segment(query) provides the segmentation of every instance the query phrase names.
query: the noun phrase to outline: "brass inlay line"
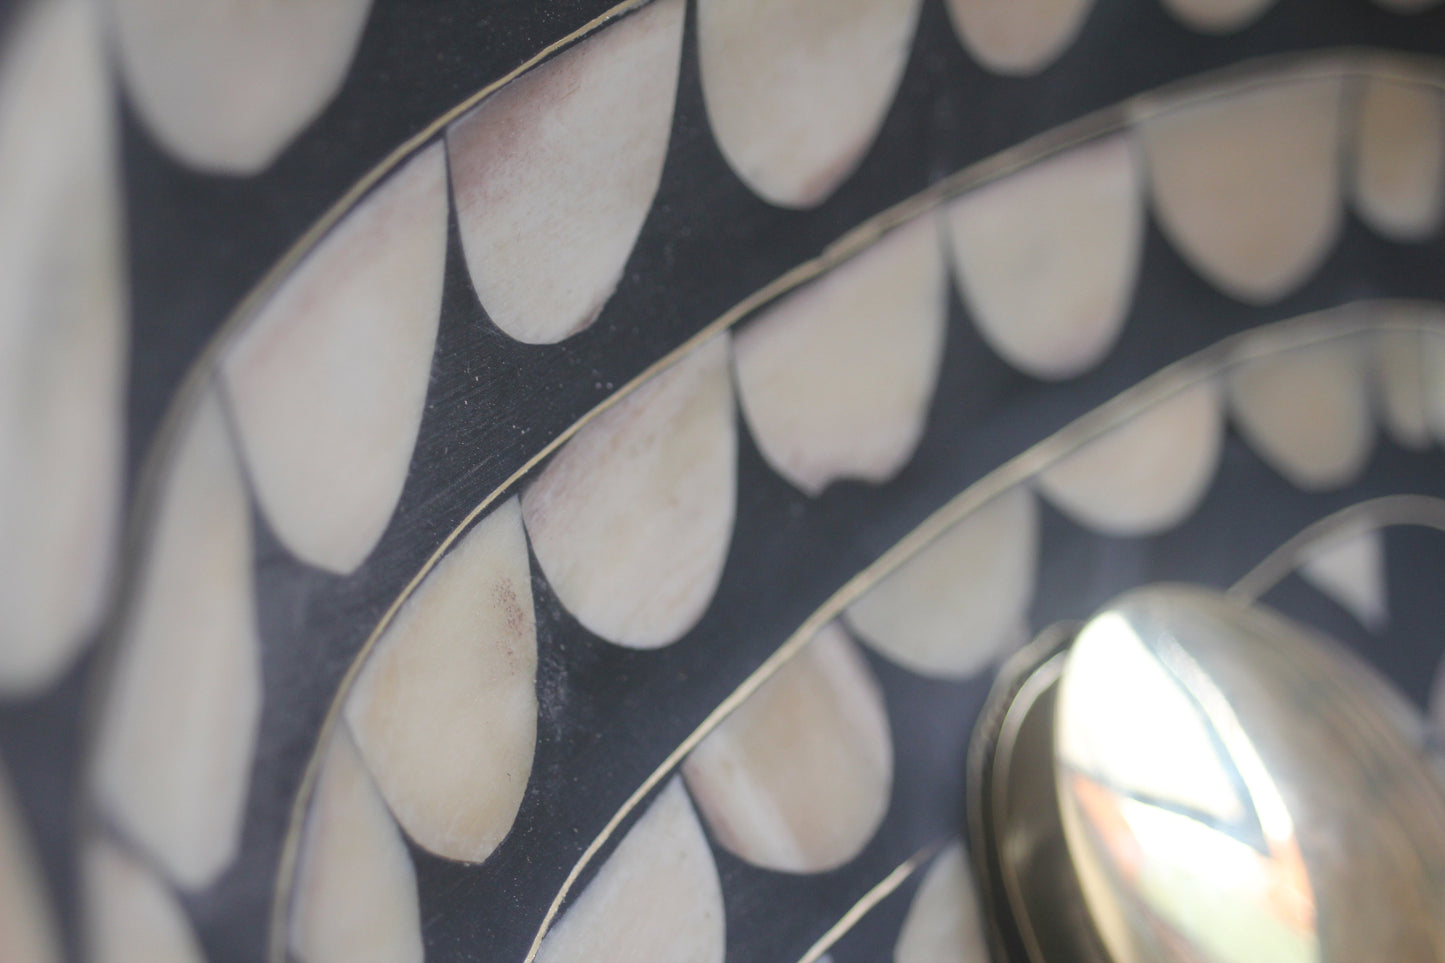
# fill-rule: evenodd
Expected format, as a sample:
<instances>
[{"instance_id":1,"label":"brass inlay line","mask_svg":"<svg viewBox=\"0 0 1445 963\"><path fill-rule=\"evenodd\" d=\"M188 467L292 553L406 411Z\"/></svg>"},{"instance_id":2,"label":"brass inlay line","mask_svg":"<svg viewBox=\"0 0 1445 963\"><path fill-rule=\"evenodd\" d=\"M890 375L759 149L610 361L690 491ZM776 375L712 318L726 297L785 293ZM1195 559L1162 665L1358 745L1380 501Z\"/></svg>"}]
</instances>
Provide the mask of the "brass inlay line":
<instances>
[{"instance_id":1,"label":"brass inlay line","mask_svg":"<svg viewBox=\"0 0 1445 963\"><path fill-rule=\"evenodd\" d=\"M1021 166L1124 126L1117 106L1046 133L966 169L850 230L813 259L796 266L743 300L651 365L548 442L466 515L444 539L385 612L348 667L323 725L297 794L277 876L272 924L273 960L284 960L284 924L307 805L317 777L322 751L339 716L341 706L364 661L405 602L460 536L487 510L578 431L651 378L773 300L843 262L892 229L935 207L955 194L1016 170ZM582 854L547 911L523 963L533 963L543 939L581 873L636 806L717 725L803 647L821 627L875 583L965 515L1012 485L1008 478L1027 479L1063 455L1047 456L1048 444L1078 430L1082 442L1125 421L1144 408L1204 378L1186 378L1159 398L1140 403L1134 396L1165 375L1178 376L1216 350L1236 351L1236 360L1333 339L1375 327L1403 327L1414 330L1416 325L1354 324L1341 331L1292 336L1306 322L1347 306L1269 325L1285 337L1263 352L1243 342L1263 328L1243 332L1190 358L1175 363L1084 416L975 483L840 589L693 731L634 792ZM1028 159L1017 156L1030 145L1039 153ZM1111 421L1106 414L1117 406L1123 416Z\"/></svg>"},{"instance_id":2,"label":"brass inlay line","mask_svg":"<svg viewBox=\"0 0 1445 963\"><path fill-rule=\"evenodd\" d=\"M375 166L364 174L285 250L284 254L231 310L186 373L168 407L147 456L140 470L137 491L148 490L162 467L182 413L190 408L205 387L205 379L217 368L225 349L295 268L333 227L390 173L428 145L452 123L502 87L624 15L649 4L653 0L624 0L560 39L542 48L538 53L453 106L396 147Z\"/></svg>"},{"instance_id":3,"label":"brass inlay line","mask_svg":"<svg viewBox=\"0 0 1445 963\"><path fill-rule=\"evenodd\" d=\"M878 882L807 950L797 963L815 963L859 922L871 909L896 890L909 878L943 845L936 842L924 847Z\"/></svg>"},{"instance_id":4,"label":"brass inlay line","mask_svg":"<svg viewBox=\"0 0 1445 963\"><path fill-rule=\"evenodd\" d=\"M354 658L342 680L300 784L278 870L278 880L273 903L271 950L274 963L284 961L284 921L299 845L299 831L317 775L321 750L334 726L341 701L359 673L360 666L401 607L444 554L484 512L583 427L655 375L672 366L704 342L725 331L760 308L859 253L889 231L934 208L953 195L1006 174L1035 161L1124 126L1121 107L1115 106L1042 134L962 170L925 191L877 214L839 237L813 259L793 267L728 310L670 352L658 359L539 449L482 501L447 535L382 616ZM192 401L183 395L190 385L184 385L167 417L170 422ZM214 366L219 356L217 343L211 344L196 366ZM656 783L652 781L627 801L629 811ZM170 446L170 437L158 435L156 447ZM609 823L609 835L626 815L622 813ZM540 944L540 936L525 959L531 963ZM265 298L255 294L242 305L258 304ZM636 0L629 0L619 11L642 5ZM152 477L144 477L140 488L149 489ZM573 884L579 869L568 877L567 888ZM583 858L588 861L596 852L591 846ZM223 333L233 326L234 318L223 327ZM555 908L548 913L548 925L555 914ZM401 150L397 162L406 158Z\"/></svg>"},{"instance_id":5,"label":"brass inlay line","mask_svg":"<svg viewBox=\"0 0 1445 963\"><path fill-rule=\"evenodd\" d=\"M806 619L744 682L718 705L641 784L583 851L546 913L523 963L532 963L546 935L580 875L635 808L716 727L808 643L814 635L864 593L975 510L1016 485L1027 483L1032 477L1094 439L1123 424L1162 401L1224 372L1242 362L1378 330L1422 330L1436 326L1413 322L1381 323L1362 320L1359 302L1321 311L1238 333L1170 365L1075 420L970 485L846 583ZM1413 302L1366 302L1374 307Z\"/></svg>"},{"instance_id":6,"label":"brass inlay line","mask_svg":"<svg viewBox=\"0 0 1445 963\"><path fill-rule=\"evenodd\" d=\"M1425 527L1445 532L1445 499L1417 494L1402 494L1376 498L1356 503L1312 523L1269 554L1229 589L1227 594L1249 604L1257 601L1304 562L1309 550L1339 535L1358 534L1389 527L1407 525Z\"/></svg>"},{"instance_id":7,"label":"brass inlay line","mask_svg":"<svg viewBox=\"0 0 1445 963\"><path fill-rule=\"evenodd\" d=\"M1178 81L1068 122L966 167L851 228L812 259L795 266L729 309L560 432L472 509L443 540L389 606L348 667L321 728L291 809L290 822L277 873L268 948L274 963L286 959L286 919L307 806L317 778L322 751L338 720L340 708L364 661L404 603L454 543L484 513L579 430L652 377L763 306L853 257L891 230L960 194L1075 146L1182 106L1236 93L1241 87L1296 80L1311 76L1387 78L1445 88L1445 69L1431 57L1346 48L1330 52L1289 53L1265 57ZM970 486L843 587L740 686L644 782L586 850L547 913L524 963L532 963L546 932L578 876L636 805L714 727L805 645L813 633L875 583L973 509L1062 456L1049 447L1075 435L1086 441L1158 400L1142 390L1166 376L1183 379L1161 397L1201 380L1187 370L1214 348L1174 364L1083 417ZM358 181L307 230L227 317L180 383L139 473L135 503L125 536L125 557L138 557L163 474L185 422L232 339L327 232L382 179L497 89L650 0L625 0L456 105L399 146ZM135 575L127 565L106 635L112 635ZM1301 344L1330 338L1304 338Z\"/></svg>"},{"instance_id":8,"label":"brass inlay line","mask_svg":"<svg viewBox=\"0 0 1445 963\"><path fill-rule=\"evenodd\" d=\"M1445 499L1415 494L1403 494L1370 499L1349 506L1313 522L1268 555L1226 593L1246 605L1254 603L1304 562L1311 549L1340 535L1355 535L1398 526L1417 526L1445 533ZM1379 751L1379 746L1394 746L1393 759L1414 775L1384 797L1383 805L1390 807L1411 807L1412 792L1435 792L1428 772L1418 768L1420 755L1444 757L1445 745L1438 744L1441 728L1426 724L1418 745L1406 751L1390 737L1398 734L1379 714L1375 705L1366 703L1353 684L1341 684L1343 668L1333 660L1324 660L1315 669L1325 672L1336 685L1327 693L1346 724L1340 731L1356 741L1356 758L1364 758L1359 753ZM1445 842L1445 822L1437 821L1421 830L1433 833L1437 841ZM1397 858L1402 862L1413 862L1419 848L1398 849ZM1360 771L1342 772L1338 778L1352 780L1360 778ZM1313 683L1320 684L1317 674Z\"/></svg>"}]
</instances>

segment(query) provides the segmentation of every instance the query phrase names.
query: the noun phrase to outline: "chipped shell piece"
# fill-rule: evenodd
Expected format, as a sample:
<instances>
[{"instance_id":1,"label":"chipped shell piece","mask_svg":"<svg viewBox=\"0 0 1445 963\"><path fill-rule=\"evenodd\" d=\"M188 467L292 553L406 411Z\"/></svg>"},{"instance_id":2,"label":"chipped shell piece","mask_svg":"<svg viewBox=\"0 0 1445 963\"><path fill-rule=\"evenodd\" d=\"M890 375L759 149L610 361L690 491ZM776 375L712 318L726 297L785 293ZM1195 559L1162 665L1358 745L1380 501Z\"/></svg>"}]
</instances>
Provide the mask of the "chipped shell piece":
<instances>
[{"instance_id":1,"label":"chipped shell piece","mask_svg":"<svg viewBox=\"0 0 1445 963\"><path fill-rule=\"evenodd\" d=\"M182 162L209 172L248 176L262 171L329 102L343 82L369 13L370 0L291 0L281 3L246 0L113 0L107 6L115 30L117 58L132 102L151 134Z\"/></svg>"},{"instance_id":2,"label":"chipped shell piece","mask_svg":"<svg viewBox=\"0 0 1445 963\"><path fill-rule=\"evenodd\" d=\"M732 535L736 488L736 429L729 365L729 338L725 333L711 339L598 414L561 448L522 496L522 514L538 563L563 606L588 629L611 643L649 650L675 642L699 620L716 590Z\"/></svg>"},{"instance_id":3,"label":"chipped shell piece","mask_svg":"<svg viewBox=\"0 0 1445 963\"><path fill-rule=\"evenodd\" d=\"M289 920L288 943L301 963L421 963L424 958L415 871L399 830L366 770L345 723L336 725L322 760L316 791L305 823Z\"/></svg>"},{"instance_id":4,"label":"chipped shell piece","mask_svg":"<svg viewBox=\"0 0 1445 963\"><path fill-rule=\"evenodd\" d=\"M364 759L389 807L409 836L425 849L450 859L479 862L488 857L513 825L531 772L537 725L536 673L537 646L527 545L517 499L505 501L457 543L423 581L379 639L346 701L345 715Z\"/></svg>"},{"instance_id":5,"label":"chipped shell piece","mask_svg":"<svg viewBox=\"0 0 1445 963\"><path fill-rule=\"evenodd\" d=\"M1034 494L1020 486L999 495L963 518L848 607L845 615L850 626L869 646L914 672L941 678L962 678L975 674L1027 636L1027 610L1033 596L1038 548L1038 512Z\"/></svg>"},{"instance_id":6,"label":"chipped shell piece","mask_svg":"<svg viewBox=\"0 0 1445 963\"><path fill-rule=\"evenodd\" d=\"M875 138L902 77L921 6L920 0L878 0L840 3L833 0L700 0L697 11L699 64L708 119L721 152L739 178L764 200L779 206L804 209L822 203L852 173Z\"/></svg>"},{"instance_id":7,"label":"chipped shell piece","mask_svg":"<svg viewBox=\"0 0 1445 963\"><path fill-rule=\"evenodd\" d=\"M122 500L127 330L123 230L112 94L99 12L89 0L49 0L16 5L0 56L0 573L0 697L33 695L53 684L99 627L112 585Z\"/></svg>"},{"instance_id":8,"label":"chipped shell piece","mask_svg":"<svg viewBox=\"0 0 1445 963\"><path fill-rule=\"evenodd\" d=\"M447 140L460 235L472 283L491 321L512 338L534 344L557 342L591 325L616 287L659 186L671 130L685 11L683 0L657 0L506 85L449 128Z\"/></svg>"},{"instance_id":9,"label":"chipped shell piece","mask_svg":"<svg viewBox=\"0 0 1445 963\"><path fill-rule=\"evenodd\" d=\"M836 622L828 624L699 744L683 765L684 778L715 839L730 852L755 865L782 872L815 873L841 866L859 853L883 820L892 790L893 752L888 719L879 685L858 648Z\"/></svg>"},{"instance_id":10,"label":"chipped shell piece","mask_svg":"<svg viewBox=\"0 0 1445 963\"><path fill-rule=\"evenodd\" d=\"M440 143L425 148L347 215L298 266L229 349L221 368L256 495L279 539L302 560L340 575L354 571L372 550L390 520L405 481L423 413L439 321L447 230L446 171Z\"/></svg>"},{"instance_id":11,"label":"chipped shell piece","mask_svg":"<svg viewBox=\"0 0 1445 963\"><path fill-rule=\"evenodd\" d=\"M722 891L713 857L681 780L674 778L631 828L591 882L564 913L541 944L536 963L588 963L599 960L639 963L722 963L725 953L725 917Z\"/></svg>"},{"instance_id":12,"label":"chipped shell piece","mask_svg":"<svg viewBox=\"0 0 1445 963\"><path fill-rule=\"evenodd\" d=\"M1339 117L1343 80L1332 78L1280 78L1257 86L1223 90L1213 96L1147 118L1140 127L1159 224L1187 262L1223 292L1248 303L1263 304L1278 300L1305 280L1323 261L1340 230Z\"/></svg>"},{"instance_id":13,"label":"chipped shell piece","mask_svg":"<svg viewBox=\"0 0 1445 963\"><path fill-rule=\"evenodd\" d=\"M1075 39L1093 5L1093 0L948 0L947 7L955 32L966 49L987 69L1003 75L1030 75L1038 73L1054 62Z\"/></svg>"},{"instance_id":14,"label":"chipped shell piece","mask_svg":"<svg viewBox=\"0 0 1445 963\"><path fill-rule=\"evenodd\" d=\"M1220 393L1214 381L1203 381L1161 401L1091 441L1042 471L1038 477L1039 488L1056 507L1091 529L1112 536L1137 536L1169 530L1191 514L1206 492L1218 466L1223 440L1223 420Z\"/></svg>"},{"instance_id":15,"label":"chipped shell piece","mask_svg":"<svg viewBox=\"0 0 1445 963\"><path fill-rule=\"evenodd\" d=\"M1294 349L1242 362L1229 376L1229 391L1232 413L1242 435L1262 458L1295 486L1309 492L1340 487L1355 479L1366 465L1374 444L1375 431L1361 342L1355 338Z\"/></svg>"},{"instance_id":16,"label":"chipped shell piece","mask_svg":"<svg viewBox=\"0 0 1445 963\"><path fill-rule=\"evenodd\" d=\"M1381 235L1400 241L1422 241L1437 231L1445 214L1445 99L1437 87L1366 77L1361 83L1355 114L1355 144L1351 186L1355 207L1366 222Z\"/></svg>"},{"instance_id":17,"label":"chipped shell piece","mask_svg":"<svg viewBox=\"0 0 1445 963\"><path fill-rule=\"evenodd\" d=\"M943 849L933 861L917 891L903 923L894 951L894 963L986 963L990 958L967 855L961 842L955 840Z\"/></svg>"},{"instance_id":18,"label":"chipped shell piece","mask_svg":"<svg viewBox=\"0 0 1445 963\"><path fill-rule=\"evenodd\" d=\"M239 842L262 700L260 653L254 612L250 510L239 465L215 388L210 387L184 427L158 495L155 520L126 621L121 628L117 660L99 725L95 755L95 791L105 812L183 888L200 889L213 882L234 858Z\"/></svg>"},{"instance_id":19,"label":"chipped shell piece","mask_svg":"<svg viewBox=\"0 0 1445 963\"><path fill-rule=\"evenodd\" d=\"M1368 631L1378 634L1388 628L1389 616L1383 531L1377 527L1360 531L1343 533L1311 548L1298 567L1300 576L1350 612Z\"/></svg>"},{"instance_id":20,"label":"chipped shell piece","mask_svg":"<svg viewBox=\"0 0 1445 963\"><path fill-rule=\"evenodd\" d=\"M877 484L896 476L917 447L937 379L946 328L946 279L934 218L925 216L886 236L867 250L778 302L736 334L734 351L740 404L756 442L771 466L803 491L815 496L836 479L856 478Z\"/></svg>"},{"instance_id":21,"label":"chipped shell piece","mask_svg":"<svg viewBox=\"0 0 1445 963\"><path fill-rule=\"evenodd\" d=\"M145 864L110 841L97 836L86 845L83 858L86 927L84 932L88 963L204 963L205 957L179 899Z\"/></svg>"},{"instance_id":22,"label":"chipped shell piece","mask_svg":"<svg viewBox=\"0 0 1445 963\"><path fill-rule=\"evenodd\" d=\"M1128 135L1117 135L1044 160L959 197L948 206L946 215L955 274L962 294L983 337L1008 363L1037 378L1062 379L1082 373L1102 360L1122 329L1138 273L1144 226L1142 176L1136 152Z\"/></svg>"}]
</instances>

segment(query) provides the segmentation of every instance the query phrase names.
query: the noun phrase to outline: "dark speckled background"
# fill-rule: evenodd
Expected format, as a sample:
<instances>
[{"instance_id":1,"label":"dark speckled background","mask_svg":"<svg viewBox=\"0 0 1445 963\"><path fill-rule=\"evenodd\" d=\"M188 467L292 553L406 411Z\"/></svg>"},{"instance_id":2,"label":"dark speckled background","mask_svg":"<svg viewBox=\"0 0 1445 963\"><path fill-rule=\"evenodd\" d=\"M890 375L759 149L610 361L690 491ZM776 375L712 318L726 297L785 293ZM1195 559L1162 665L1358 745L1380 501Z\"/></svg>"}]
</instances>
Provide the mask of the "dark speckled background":
<instances>
[{"instance_id":1,"label":"dark speckled background","mask_svg":"<svg viewBox=\"0 0 1445 963\"><path fill-rule=\"evenodd\" d=\"M518 345L492 326L471 290L453 221L438 345L425 417L402 501L381 543L359 572L344 579L303 566L281 548L258 513L256 562L266 701L240 860L188 905L212 963L262 958L274 875L291 802L338 680L386 607L450 530L533 453L603 398L744 297L869 217L965 165L1140 91L1259 55L1350 45L1445 53L1445 9L1405 18L1361 0L1282 0L1243 32L1215 39L1182 28L1153 0L1099 0L1074 45L1039 77L1012 80L985 73L958 45L940 0L926 0L911 62L879 136L857 172L823 206L799 213L757 200L727 168L707 129L690 10L672 140L660 190L618 290L593 327L557 346ZM738 524L720 589L706 616L680 643L655 653L618 649L591 636L563 610L537 572L540 738L529 791L510 837L486 864L466 867L416 851L428 961L520 960L569 867L621 802L688 732L840 585L967 484L1142 377L1235 331L1362 297L1445 297L1445 239L1408 247L1381 240L1349 215L1341 242L1314 277L1280 304L1258 309L1229 300L1190 271L1151 223L1134 303L1122 339L1098 369L1064 384L1039 383L1010 369L981 342L956 295L951 297L944 369L917 456L893 482L877 487L844 482L809 500L772 472L740 431ZM342 93L263 175L246 179L197 175L166 157L121 103L134 325L129 413L131 482L183 373L235 305L299 235L376 162L447 109L608 8L605 2L378 1ZM1215 486L1191 520L1159 538L1114 539L1091 535L1045 506L1034 628L1086 614L1124 587L1164 578L1227 585L1302 526L1343 505L1385 492L1445 493L1445 454L1405 452L1383 438L1363 480L1341 493L1298 494L1231 434ZM988 679L952 684L916 678L869 653L887 697L897 754L894 795L887 822L857 860L834 872L804 878L757 870L717 849L728 912L728 961L796 960L873 882L961 821L963 750ZM0 745L38 835L67 931L75 933L74 841L86 686L96 684L93 655L44 698L0 707ZM1443 646L1445 535L1398 529L1387 536L1393 627L1383 638L1368 635L1330 601L1291 578L1267 601L1339 634L1422 702ZM878 906L834 951L835 963L887 959L915 881Z\"/></svg>"}]
</instances>

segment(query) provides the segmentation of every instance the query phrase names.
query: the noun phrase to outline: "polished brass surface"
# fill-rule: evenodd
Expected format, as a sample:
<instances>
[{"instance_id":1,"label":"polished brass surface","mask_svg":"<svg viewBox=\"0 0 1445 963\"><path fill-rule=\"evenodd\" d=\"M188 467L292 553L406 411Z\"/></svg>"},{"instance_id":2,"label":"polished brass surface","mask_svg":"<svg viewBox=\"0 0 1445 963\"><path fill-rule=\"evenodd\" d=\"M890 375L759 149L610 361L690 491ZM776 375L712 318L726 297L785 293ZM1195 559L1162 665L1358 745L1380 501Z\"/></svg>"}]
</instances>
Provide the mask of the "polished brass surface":
<instances>
[{"instance_id":1,"label":"polished brass surface","mask_svg":"<svg viewBox=\"0 0 1445 963\"><path fill-rule=\"evenodd\" d=\"M1058 678L1066 657L1060 652L1027 677L1004 718L999 737L992 794L1001 830L998 840L1002 887L1018 921L1018 933L1024 951L1031 963L1107 963L1108 957L1096 940L1083 938L1093 933L1088 918L1089 911L1069 862L1070 855L1056 806L1040 807L1037 801L1056 799L1057 783L1052 751Z\"/></svg>"},{"instance_id":2,"label":"polished brass surface","mask_svg":"<svg viewBox=\"0 0 1445 963\"><path fill-rule=\"evenodd\" d=\"M1002 693L975 746L973 840L1000 953L1009 960L1049 963L1108 961L1112 963L1355 963L1359 961L1445 961L1445 787L1426 755L1426 720L1374 672L1337 645L1271 612L1198 587L1158 586L1131 592L1103 610L1068 643L1037 646L1003 674Z\"/></svg>"},{"instance_id":3,"label":"polished brass surface","mask_svg":"<svg viewBox=\"0 0 1445 963\"><path fill-rule=\"evenodd\" d=\"M994 960L1039 963L1109 963L1106 952L1094 936L1087 909L1070 864L1056 800L1052 745L1054 697L1066 650L1079 626L1062 624L1049 629L1004 665L975 731L969 756L969 837Z\"/></svg>"}]
</instances>

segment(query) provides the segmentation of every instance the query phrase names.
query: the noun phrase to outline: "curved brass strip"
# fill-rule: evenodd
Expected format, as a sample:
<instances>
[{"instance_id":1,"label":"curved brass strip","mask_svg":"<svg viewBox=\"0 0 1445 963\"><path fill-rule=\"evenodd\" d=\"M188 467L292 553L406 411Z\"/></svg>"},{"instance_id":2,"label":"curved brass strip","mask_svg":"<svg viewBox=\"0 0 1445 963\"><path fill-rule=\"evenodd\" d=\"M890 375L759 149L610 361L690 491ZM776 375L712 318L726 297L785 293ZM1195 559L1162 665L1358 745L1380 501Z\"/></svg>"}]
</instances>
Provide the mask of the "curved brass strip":
<instances>
[{"instance_id":1,"label":"curved brass strip","mask_svg":"<svg viewBox=\"0 0 1445 963\"><path fill-rule=\"evenodd\" d=\"M1445 532L1445 499L1419 495L1394 495L1377 498L1354 504L1313 523L1274 551L1235 584L1227 594L1248 602L1254 602L1297 566L1303 552L1311 546L1340 532L1360 528L1368 530L1401 525L1422 526ZM943 844L935 842L917 852L872 888L811 946L798 963L816 963L873 908L922 867Z\"/></svg>"},{"instance_id":2,"label":"curved brass strip","mask_svg":"<svg viewBox=\"0 0 1445 963\"><path fill-rule=\"evenodd\" d=\"M1417 525L1445 532L1445 499L1419 495L1393 495L1357 503L1313 523L1277 549L1235 584L1227 594L1248 602L1255 601L1298 565L1302 553L1311 546L1340 532L1360 528L1368 530L1400 525ZM917 852L872 888L811 946L798 963L815 963L860 921L867 913L917 871L941 846L942 842L935 842Z\"/></svg>"},{"instance_id":3,"label":"curved brass strip","mask_svg":"<svg viewBox=\"0 0 1445 963\"><path fill-rule=\"evenodd\" d=\"M1248 603L1256 602L1300 565L1309 549L1343 532L1360 532L1405 525L1425 527L1445 532L1445 499L1417 494L1403 494L1376 498L1351 505L1312 523L1269 554L1229 589L1227 594Z\"/></svg>"},{"instance_id":4,"label":"curved brass strip","mask_svg":"<svg viewBox=\"0 0 1445 963\"><path fill-rule=\"evenodd\" d=\"M1377 330L1424 330L1427 326L1416 322L1364 322L1358 318L1360 301L1241 332L1162 369L1019 454L963 490L836 591L688 735L641 784L584 850L548 909L523 963L531 963L578 878L636 807L682 762L689 752L852 602L975 510L1016 485L1024 483L1086 443L1126 423L1149 408L1201 382L1215 377L1241 362ZM1416 302L1377 301L1362 303L1380 305Z\"/></svg>"},{"instance_id":5,"label":"curved brass strip","mask_svg":"<svg viewBox=\"0 0 1445 963\"><path fill-rule=\"evenodd\" d=\"M464 517L440 544L385 612L347 669L316 743L322 746L335 723L338 708L368 654L402 605L453 543L493 504L589 422L707 340L734 325L772 301L852 257L891 230L936 207L952 197L1079 144L1115 132L1139 120L1221 94L1219 80L1237 78L1241 84L1272 82L1282 68L1299 67L1295 77L1308 76L1311 69L1330 75L1389 76L1408 74L1421 82L1424 64L1435 68L1435 84L1445 89L1445 66L1429 58L1345 50L1329 56L1291 54L1265 58L1182 81L1155 92L1137 96L1041 134L961 170L924 191L879 213L839 237L816 257L789 270L743 300L647 368L548 442ZM272 959L284 959L283 925L306 805L315 782L319 753L314 751L298 791L280 864L272 917ZM605 827L602 835L584 853L547 915L524 963L532 963L540 943L577 876L635 805L656 785L657 779L649 778ZM663 765L669 770L737 704L730 696ZM745 698L794 653L785 644L733 693ZM208 361L215 363L216 344L207 349ZM632 0L618 11L640 5ZM171 414L185 400L178 397Z\"/></svg>"},{"instance_id":6,"label":"curved brass strip","mask_svg":"<svg viewBox=\"0 0 1445 963\"><path fill-rule=\"evenodd\" d=\"M372 647L419 584L463 533L543 461L585 426L655 375L672 366L705 341L726 330L777 298L826 272L871 245L889 231L930 210L952 196L1091 139L1114 132L1125 125L1122 108L1117 105L1041 135L965 169L860 224L838 238L813 259L793 267L725 312L669 353L658 359L543 446L477 505L449 533L393 601L357 653L342 680L317 739L317 747L324 745L335 723L340 705ZM269 960L285 963L284 921L299 844L299 831L317 775L320 753L314 749L293 805L287 838L283 850L273 902ZM148 513L138 508L143 498L153 502L153 489L158 483L164 448L171 448L181 414L194 399L179 395L167 415L166 437L157 436L150 465L139 486L132 544L138 546ZM213 344L202 359L209 367L217 363L219 349ZM195 386L184 385L182 390L198 397L207 379L199 377ZM641 790L628 801L629 811L647 792ZM526 959L530 963L536 952L535 944ZM568 888L576 881L573 875L566 884ZM609 835L617 825L609 823ZM207 374L193 369L192 375Z\"/></svg>"},{"instance_id":7,"label":"curved brass strip","mask_svg":"<svg viewBox=\"0 0 1445 963\"><path fill-rule=\"evenodd\" d=\"M456 540L493 504L590 421L714 335L733 326L763 306L852 257L891 230L959 194L1089 140L1111 134L1141 120L1193 103L1274 81L1282 70L1293 70L1291 78L1315 75L1390 78L1445 88L1445 66L1435 58L1344 47L1331 52L1295 52L1259 58L1175 82L1071 121L962 169L845 232L813 259L794 267L743 300L647 368L548 442L464 517L443 540L384 613L348 668L321 728L316 745L323 746L336 721L339 706L369 652L401 606ZM126 529L123 558L132 561L149 526L158 486L186 417L206 387L226 347L287 276L331 228L386 175L444 131L446 126L500 87L624 15L645 5L650 0L625 0L439 116L355 183L287 252L234 309L187 372L169 406L139 472L134 503ZM306 806L315 784L320 752L313 750L294 802L277 875L268 944L270 960L285 960L285 920ZM887 566L860 586L854 586L872 567L845 585L836 598L846 595L849 601L940 532L917 530L878 560ZM769 659L702 725L709 730L801 647L784 645ZM111 637L132 589L135 565L125 565L105 634ZM531 963L541 939L580 869L575 870L551 909L525 963ZM1032 448L980 482L979 486L1016 462L1027 467ZM628 812L657 782L651 779L626 803ZM603 836L613 832L627 812L610 820ZM584 853L584 866L601 843ZM976 497L964 513L986 500ZM978 490L977 484L949 505ZM674 753L664 765L675 766Z\"/></svg>"},{"instance_id":8,"label":"curved brass strip","mask_svg":"<svg viewBox=\"0 0 1445 963\"><path fill-rule=\"evenodd\" d=\"M797 963L815 963L859 922L875 906L892 893L924 865L943 844L939 841L925 846L872 887L831 927L808 949Z\"/></svg>"},{"instance_id":9,"label":"curved brass strip","mask_svg":"<svg viewBox=\"0 0 1445 963\"><path fill-rule=\"evenodd\" d=\"M150 491L167 458L182 414L194 404L210 374L217 368L225 349L296 267L337 223L389 174L442 134L447 126L502 87L628 13L647 5L653 0L624 0L560 39L548 45L520 65L463 99L395 148L347 189L285 252L230 311L185 373L163 416L138 475L137 492Z\"/></svg>"}]
</instances>

